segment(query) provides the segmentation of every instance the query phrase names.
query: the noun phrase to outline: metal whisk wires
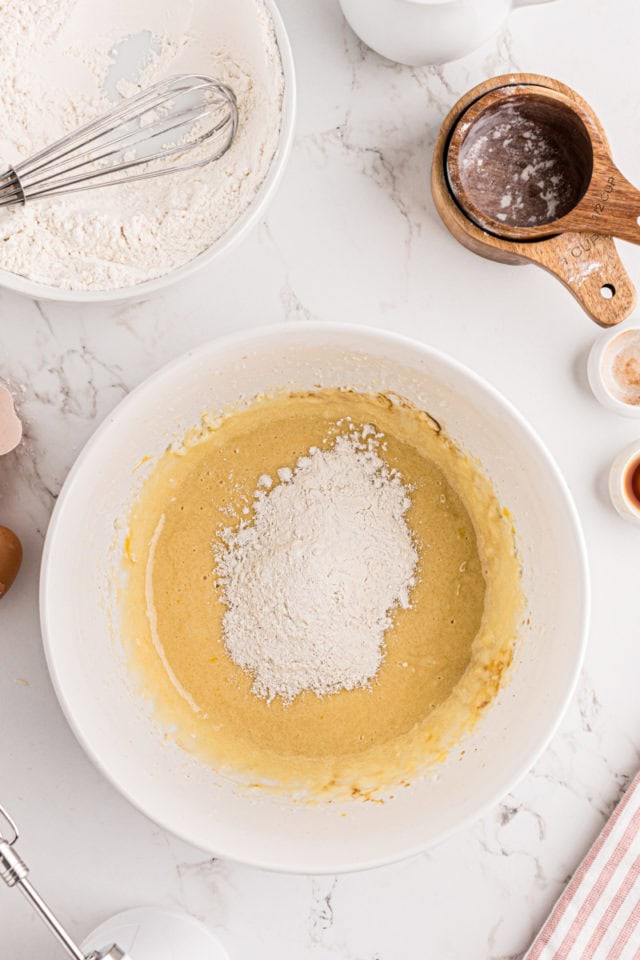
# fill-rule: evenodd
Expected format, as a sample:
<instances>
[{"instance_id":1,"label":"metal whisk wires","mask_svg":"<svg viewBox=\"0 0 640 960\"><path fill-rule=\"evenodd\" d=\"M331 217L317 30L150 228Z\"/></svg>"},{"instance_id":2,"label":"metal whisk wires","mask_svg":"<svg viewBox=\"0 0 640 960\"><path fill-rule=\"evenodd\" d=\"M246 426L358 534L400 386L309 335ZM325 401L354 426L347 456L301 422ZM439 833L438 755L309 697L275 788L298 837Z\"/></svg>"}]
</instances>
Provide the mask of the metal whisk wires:
<instances>
[{"instance_id":1,"label":"metal whisk wires","mask_svg":"<svg viewBox=\"0 0 640 960\"><path fill-rule=\"evenodd\" d=\"M23 204L31 200L157 177L204 166L221 158L232 144L238 125L238 110L235 95L229 87L210 78L193 75L180 75L157 83L130 98L125 99L101 116L89 122L0 175L0 207ZM188 155L195 150L199 151L193 158Z\"/></svg>"}]
</instances>

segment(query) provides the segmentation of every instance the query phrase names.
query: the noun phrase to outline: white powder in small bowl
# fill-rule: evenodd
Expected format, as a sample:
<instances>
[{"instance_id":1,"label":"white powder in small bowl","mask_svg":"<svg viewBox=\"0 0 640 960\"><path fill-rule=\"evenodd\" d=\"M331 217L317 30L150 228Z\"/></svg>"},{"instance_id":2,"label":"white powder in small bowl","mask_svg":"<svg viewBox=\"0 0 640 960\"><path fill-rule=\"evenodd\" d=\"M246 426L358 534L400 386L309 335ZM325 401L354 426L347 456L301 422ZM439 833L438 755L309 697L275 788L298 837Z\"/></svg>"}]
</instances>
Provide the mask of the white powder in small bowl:
<instances>
[{"instance_id":1,"label":"white powder in small bowl","mask_svg":"<svg viewBox=\"0 0 640 960\"><path fill-rule=\"evenodd\" d=\"M84 0L23 0L0 5L0 171L23 159L109 108L122 95L130 95L158 80L178 73L196 73L218 78L233 88L239 102L240 124L234 144L221 161L199 169L140 183L126 184L0 210L0 268L44 284L68 290L113 290L160 277L192 260L223 236L251 204L268 172L279 144L284 76L272 20L262 0Z\"/></svg>"}]
</instances>

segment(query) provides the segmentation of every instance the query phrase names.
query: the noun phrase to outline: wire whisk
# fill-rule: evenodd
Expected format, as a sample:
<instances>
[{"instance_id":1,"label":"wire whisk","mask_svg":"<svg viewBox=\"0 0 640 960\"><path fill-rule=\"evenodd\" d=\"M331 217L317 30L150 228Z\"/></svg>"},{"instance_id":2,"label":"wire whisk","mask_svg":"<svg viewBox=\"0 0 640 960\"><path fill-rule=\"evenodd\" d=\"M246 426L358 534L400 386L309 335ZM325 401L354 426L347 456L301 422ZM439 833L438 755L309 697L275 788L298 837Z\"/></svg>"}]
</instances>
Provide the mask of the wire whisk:
<instances>
[{"instance_id":1,"label":"wire whisk","mask_svg":"<svg viewBox=\"0 0 640 960\"><path fill-rule=\"evenodd\" d=\"M0 207L26 203L32 200L158 177L201 167L220 159L231 146L238 128L238 108L234 92L223 83L198 75L180 75L155 83L138 94L123 100L107 112L0 174ZM202 151L195 159L188 155L199 147Z\"/></svg>"}]
</instances>

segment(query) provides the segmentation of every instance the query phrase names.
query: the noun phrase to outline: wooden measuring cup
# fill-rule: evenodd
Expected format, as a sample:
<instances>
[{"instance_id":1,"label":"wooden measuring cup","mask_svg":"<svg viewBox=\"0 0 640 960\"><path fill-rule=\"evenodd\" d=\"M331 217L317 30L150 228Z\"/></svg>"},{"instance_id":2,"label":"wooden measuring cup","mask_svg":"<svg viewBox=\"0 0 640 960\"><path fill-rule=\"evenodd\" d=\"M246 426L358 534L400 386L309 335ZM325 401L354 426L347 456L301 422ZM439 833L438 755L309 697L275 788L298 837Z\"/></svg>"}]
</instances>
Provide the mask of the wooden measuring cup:
<instances>
[{"instance_id":1,"label":"wooden measuring cup","mask_svg":"<svg viewBox=\"0 0 640 960\"><path fill-rule=\"evenodd\" d=\"M495 217L496 231L490 229L494 224L481 225L455 194L448 162L454 135L462 142L470 129L469 112L488 95L513 88L513 96L520 96L523 87L535 87L539 97L554 100L554 94L559 94L565 123L578 138L583 127L591 132L581 140L583 154L589 155L590 144L597 141L602 144L602 152L609 156L609 146L603 128L586 103L570 88L547 77L530 74L517 74L493 78L475 87L459 100L444 120L435 144L431 176L431 184L435 205L444 223L457 240L474 252L487 258L510 264L535 263L555 275L571 292L591 318L602 326L611 326L625 319L633 310L636 300L635 289L619 257L611 236L603 235L592 221L584 230L564 229L556 232L560 218L547 224L537 224L544 236L505 236L505 222ZM588 165L578 158L575 165L582 178L576 176L585 197L595 181L591 172L587 180ZM475 130L481 136L495 133L500 124L494 124L493 129ZM495 214L502 213L507 207L501 205L505 194L501 192ZM568 111L567 100L575 104L576 111ZM506 224L506 232L510 233L511 224ZM636 227L640 242L640 227ZM500 123L509 121L503 116Z\"/></svg>"},{"instance_id":2,"label":"wooden measuring cup","mask_svg":"<svg viewBox=\"0 0 640 960\"><path fill-rule=\"evenodd\" d=\"M583 101L561 90L542 85L537 81L495 87L475 100L459 117L452 132L447 149L447 175L458 204L479 226L501 237L517 240L538 240L563 232L589 231L640 244L640 193L620 172L612 161L609 145L591 108Z\"/></svg>"}]
</instances>

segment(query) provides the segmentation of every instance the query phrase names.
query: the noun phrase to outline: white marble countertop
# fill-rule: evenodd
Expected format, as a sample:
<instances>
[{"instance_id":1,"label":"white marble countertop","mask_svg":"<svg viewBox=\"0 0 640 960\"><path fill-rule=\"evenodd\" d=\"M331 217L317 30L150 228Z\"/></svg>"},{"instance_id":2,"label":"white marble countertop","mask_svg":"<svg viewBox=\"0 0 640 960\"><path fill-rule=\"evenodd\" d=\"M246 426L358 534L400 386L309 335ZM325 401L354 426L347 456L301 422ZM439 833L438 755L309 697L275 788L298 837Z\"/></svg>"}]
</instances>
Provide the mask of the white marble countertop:
<instances>
[{"instance_id":1,"label":"white marble countertop","mask_svg":"<svg viewBox=\"0 0 640 960\"><path fill-rule=\"evenodd\" d=\"M0 376L15 392L27 436L17 452L0 460L0 521L17 530L26 548L23 572L0 610L0 799L22 824L22 850L37 883L76 934L84 934L110 913L139 904L182 906L218 931L233 960L417 960L425 957L504 960L520 956L640 762L638 531L614 515L602 481L617 450L640 435L640 425L603 411L589 395L584 356L598 331L556 281L535 268L514 268L483 261L457 245L440 224L427 190L430 153L441 118L461 93L482 79L504 71L525 70L553 75L573 86L594 105L608 132L618 164L631 180L640 183L640 53L640 6L633 0L567 0L514 12L509 30L468 59L442 68L412 69L393 66L361 47L345 25L334 0L281 0L298 66L300 104L296 145L286 177L265 222L225 262L150 300L107 307L49 305L0 292ZM567 476L583 520L592 565L594 606L589 654L580 688L556 738L534 770L497 809L452 840L408 862L358 875L318 879L272 875L208 858L154 826L124 800L91 765L64 721L47 675L38 624L37 591L41 546L54 499L76 455L95 427L128 391L168 359L218 334L252 325L305 318L351 321L401 331L448 351L499 386L537 427ZM0 888L0 956L9 960L63 957L18 894ZM629 270L640 284L640 250L619 244Z\"/></svg>"}]
</instances>

